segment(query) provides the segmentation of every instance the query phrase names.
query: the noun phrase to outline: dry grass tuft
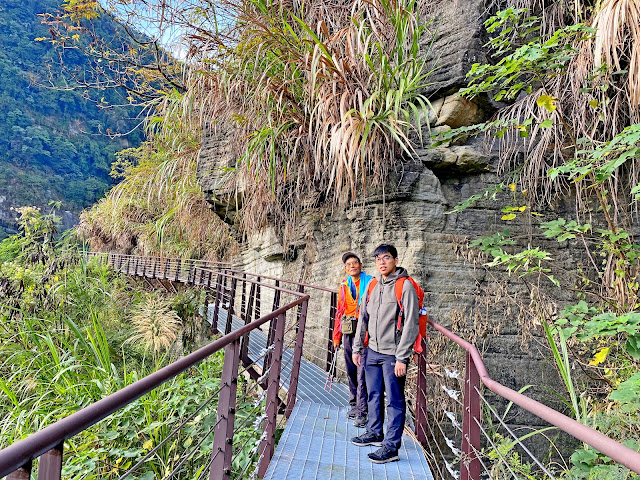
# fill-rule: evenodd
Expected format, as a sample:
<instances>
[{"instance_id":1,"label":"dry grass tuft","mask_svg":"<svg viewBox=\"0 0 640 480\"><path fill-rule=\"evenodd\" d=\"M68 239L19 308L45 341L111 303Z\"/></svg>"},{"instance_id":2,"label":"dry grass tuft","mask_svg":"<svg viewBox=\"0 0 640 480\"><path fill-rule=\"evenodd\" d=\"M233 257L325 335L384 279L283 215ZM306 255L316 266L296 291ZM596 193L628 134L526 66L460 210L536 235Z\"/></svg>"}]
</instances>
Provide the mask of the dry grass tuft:
<instances>
[{"instance_id":1,"label":"dry grass tuft","mask_svg":"<svg viewBox=\"0 0 640 480\"><path fill-rule=\"evenodd\" d=\"M231 192L242 202L241 226L246 231L272 224L281 225L291 222L301 210L327 201L342 205L356 201L367 187L378 185L401 152L410 152L408 136L413 121L420 118L428 103L421 93L429 77L419 45L428 32L419 19L420 1L360 0L347 4L328 3L324 0L278 3L242 0L222 2L235 20L228 30L215 35L194 35L191 51L198 68L192 69L188 83L193 86L182 102L183 108L197 112L193 117L216 128L228 129L233 138L228 154L233 163L217 174L227 180L221 191Z\"/></svg>"},{"instance_id":2,"label":"dry grass tuft","mask_svg":"<svg viewBox=\"0 0 640 480\"><path fill-rule=\"evenodd\" d=\"M131 321L134 327L136 333L127 340L126 343L141 342L146 350L150 351L155 354L168 350L176 340L181 327L181 321L176 312L172 310L169 303L165 300L153 297L148 297L145 301L141 302L134 310L131 316Z\"/></svg>"}]
</instances>

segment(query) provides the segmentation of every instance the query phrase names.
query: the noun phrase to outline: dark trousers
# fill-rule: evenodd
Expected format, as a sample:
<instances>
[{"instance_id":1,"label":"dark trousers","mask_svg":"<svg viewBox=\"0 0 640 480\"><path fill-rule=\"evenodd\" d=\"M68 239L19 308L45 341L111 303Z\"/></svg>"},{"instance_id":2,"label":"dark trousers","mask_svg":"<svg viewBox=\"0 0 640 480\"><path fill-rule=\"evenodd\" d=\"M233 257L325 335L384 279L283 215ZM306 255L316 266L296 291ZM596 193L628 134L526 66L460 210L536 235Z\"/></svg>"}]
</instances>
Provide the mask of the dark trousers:
<instances>
[{"instance_id":1,"label":"dark trousers","mask_svg":"<svg viewBox=\"0 0 640 480\"><path fill-rule=\"evenodd\" d=\"M363 416L367 415L367 388L365 380L365 375L364 362L360 368L354 364L352 359L353 345L355 334L343 334L342 338L343 340L345 361L350 391L350 398L349 405L354 408L359 416ZM368 349L364 349L362 353L363 362L366 357Z\"/></svg>"},{"instance_id":2,"label":"dark trousers","mask_svg":"<svg viewBox=\"0 0 640 480\"><path fill-rule=\"evenodd\" d=\"M405 385L406 377L395 377L395 356L382 354L369 349L365 365L368 393L368 410L369 414L367 426L367 432L380 437L383 433L383 427L385 416L385 408L384 393L386 392L388 404L386 408L387 428L382 445L396 451L400 448L406 415Z\"/></svg>"}]
</instances>

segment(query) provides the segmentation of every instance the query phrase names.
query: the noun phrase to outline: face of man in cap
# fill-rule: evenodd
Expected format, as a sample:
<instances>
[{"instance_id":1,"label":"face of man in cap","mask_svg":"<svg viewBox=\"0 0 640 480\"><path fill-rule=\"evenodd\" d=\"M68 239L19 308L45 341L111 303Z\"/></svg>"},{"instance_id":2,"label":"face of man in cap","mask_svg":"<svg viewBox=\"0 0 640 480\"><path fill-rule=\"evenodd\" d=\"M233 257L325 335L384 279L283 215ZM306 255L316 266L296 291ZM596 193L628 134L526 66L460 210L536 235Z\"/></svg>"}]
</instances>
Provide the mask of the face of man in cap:
<instances>
[{"instance_id":1,"label":"face of man in cap","mask_svg":"<svg viewBox=\"0 0 640 480\"><path fill-rule=\"evenodd\" d=\"M362 264L359 259L355 256L349 256L345 261L345 272L349 275L355 278L359 276L361 272L362 268Z\"/></svg>"}]
</instances>

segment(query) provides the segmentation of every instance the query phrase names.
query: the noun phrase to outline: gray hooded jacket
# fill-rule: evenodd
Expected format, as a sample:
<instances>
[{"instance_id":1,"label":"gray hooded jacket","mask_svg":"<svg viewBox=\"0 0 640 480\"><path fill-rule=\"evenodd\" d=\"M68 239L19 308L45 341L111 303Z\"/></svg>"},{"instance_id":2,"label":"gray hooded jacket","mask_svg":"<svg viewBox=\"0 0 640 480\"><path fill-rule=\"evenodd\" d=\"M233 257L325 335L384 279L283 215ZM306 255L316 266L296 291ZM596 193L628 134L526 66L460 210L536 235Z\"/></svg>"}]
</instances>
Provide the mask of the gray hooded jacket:
<instances>
[{"instance_id":1,"label":"gray hooded jacket","mask_svg":"<svg viewBox=\"0 0 640 480\"><path fill-rule=\"evenodd\" d=\"M419 309L417 293L411 282L405 280L401 297L404 310L404 324L399 342L396 345L396 334L398 315L398 305L395 293L395 284L397 279L401 277L410 277L403 267L398 267L395 272L391 274L383 281L379 272L376 276L378 282L373 289L368 302L364 308L360 307L360 315L354 341L353 352L358 353L362 351L366 332L370 333L368 347L380 354L395 355L397 361L407 363L410 356L419 331Z\"/></svg>"}]
</instances>

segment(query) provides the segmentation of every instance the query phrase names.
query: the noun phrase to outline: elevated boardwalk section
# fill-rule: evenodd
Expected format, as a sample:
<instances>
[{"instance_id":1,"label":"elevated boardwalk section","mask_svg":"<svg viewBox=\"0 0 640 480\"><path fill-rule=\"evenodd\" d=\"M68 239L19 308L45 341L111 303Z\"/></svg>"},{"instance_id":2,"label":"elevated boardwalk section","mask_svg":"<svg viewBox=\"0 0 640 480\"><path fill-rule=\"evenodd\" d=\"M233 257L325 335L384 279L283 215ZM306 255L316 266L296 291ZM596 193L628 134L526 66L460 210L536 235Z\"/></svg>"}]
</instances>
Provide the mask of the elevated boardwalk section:
<instances>
[{"instance_id":1,"label":"elevated boardwalk section","mask_svg":"<svg viewBox=\"0 0 640 480\"><path fill-rule=\"evenodd\" d=\"M406 391L412 402L415 433L405 428L399 461L381 465L371 463L366 456L377 447L356 447L350 440L365 431L354 427L346 417L349 394L347 387L337 382L327 390L327 371L333 369L332 329L337 305L337 291L328 288L236 270L228 264L178 258L142 257L114 254L88 254L124 274L141 277L152 287L176 293L179 288L203 288L205 309L201 311L219 338L147 376L9 446L0 451L0 477L15 480L34 478L32 468L37 468L38 479L61 480L64 459L75 452L66 450L68 440L219 351L225 353L219 388L188 417L180 421L163 439L119 477L123 478L160 477L148 467L158 449L169 441L179 445L183 427L209 405L215 405L217 420L201 441L213 438L210 461L194 456L199 447L177 453L175 468L162 479L181 478L224 480L259 477L273 480L296 479L433 479L423 451L439 478L479 479L493 477L494 467L510 469L481 424L492 414L491 428L513 439L549 478L555 478L514 433L491 403L490 391L515 407L534 415L592 447L633 472L640 474L640 453L490 378L477 347L430 319L430 325L442 339L458 346L464 357L464 373L449 370L443 365L427 365L426 355L419 355ZM253 413L240 422L236 417L238 376L247 374L256 380L257 401ZM253 419L259 420L254 427L260 436L249 444L237 434ZM445 413L456 436L450 440L438 417ZM250 456L242 471L234 471L234 459L245 452ZM442 449L444 441L455 458L452 465L446 460L452 456ZM434 397L433 393L442 390L447 396ZM276 445L277 434L283 426L280 442ZM307 325L307 314L313 317L313 324ZM199 471L196 478L188 472Z\"/></svg>"},{"instance_id":2,"label":"elevated boardwalk section","mask_svg":"<svg viewBox=\"0 0 640 480\"><path fill-rule=\"evenodd\" d=\"M405 433L399 453L400 461L387 464L373 464L366 455L379 447L359 447L351 443L351 439L365 432L364 428L356 428L346 416L350 389L343 383L334 383L330 391L326 385L327 372L303 357L300 365L296 405L286 425L264 478L270 480L326 479L330 480L433 480L421 446L414 436ZM249 357L255 361L261 357L267 345L267 334L260 330L252 330L249 339ZM293 353L289 348L283 351L282 388L287 391L290 379ZM226 324L228 311L220 308L218 315L218 324ZM231 329L236 330L244 325L242 319L233 316ZM211 324L214 310L210 305L208 319Z\"/></svg>"},{"instance_id":3,"label":"elevated boardwalk section","mask_svg":"<svg viewBox=\"0 0 640 480\"><path fill-rule=\"evenodd\" d=\"M376 446L359 447L352 444L350 438L364 433L364 429L355 428L346 417L347 407L338 408L304 401L298 401L283 433L265 476L265 480L408 480L433 480L421 446L413 437L405 433L399 453L400 461L384 464L375 464L369 461L366 454L375 451Z\"/></svg>"}]
</instances>

